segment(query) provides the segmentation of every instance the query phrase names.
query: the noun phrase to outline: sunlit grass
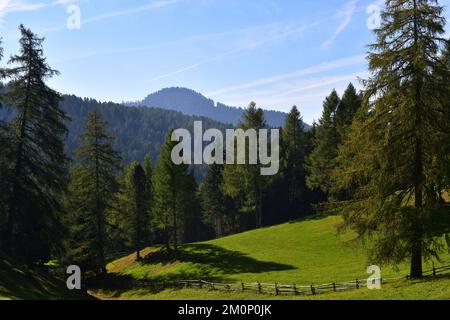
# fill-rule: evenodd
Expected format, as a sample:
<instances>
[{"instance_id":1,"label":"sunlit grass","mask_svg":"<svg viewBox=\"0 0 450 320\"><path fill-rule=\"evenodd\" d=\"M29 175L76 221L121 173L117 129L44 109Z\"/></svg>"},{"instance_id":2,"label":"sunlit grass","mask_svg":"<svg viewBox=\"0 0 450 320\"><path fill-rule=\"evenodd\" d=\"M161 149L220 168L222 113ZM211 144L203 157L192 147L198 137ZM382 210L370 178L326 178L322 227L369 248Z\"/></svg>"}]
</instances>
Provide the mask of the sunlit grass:
<instances>
[{"instance_id":1,"label":"sunlit grass","mask_svg":"<svg viewBox=\"0 0 450 320\"><path fill-rule=\"evenodd\" d=\"M127 278L153 280L158 282L197 279L219 282L255 282L305 285L327 283L337 281L348 281L367 278L366 267L377 262L369 263L364 247L353 232L337 233L336 227L341 220L336 216L290 223L248 232L208 242L181 246L181 251L177 258L169 257L158 248L147 248L145 261L136 262L133 255L121 259L108 266L109 270ZM370 299L392 298L396 295L405 298L420 298L421 295L440 296L439 291L450 298L450 291L444 286L449 284L449 279L439 281L412 283L402 279L398 285L388 284L384 290L377 292L361 290L334 295L326 295L330 298L347 299L365 298ZM250 293L239 293L209 292L205 290L166 290L149 294L146 290L136 289L131 291L116 293L117 297L123 298L164 299L215 299L264 298ZM382 266L382 278L406 278L410 267L406 263L396 266ZM443 261L449 261L448 255L443 255ZM430 268L431 264L426 262L425 268Z\"/></svg>"}]
</instances>

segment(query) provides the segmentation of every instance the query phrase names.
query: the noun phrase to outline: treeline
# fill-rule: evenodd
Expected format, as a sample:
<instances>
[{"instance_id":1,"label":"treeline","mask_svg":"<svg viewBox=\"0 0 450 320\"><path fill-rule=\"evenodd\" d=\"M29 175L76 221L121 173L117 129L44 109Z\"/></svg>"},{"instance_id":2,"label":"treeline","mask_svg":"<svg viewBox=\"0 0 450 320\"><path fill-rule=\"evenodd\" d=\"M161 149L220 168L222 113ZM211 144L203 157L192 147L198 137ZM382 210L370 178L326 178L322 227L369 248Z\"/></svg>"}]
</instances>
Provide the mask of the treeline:
<instances>
[{"instance_id":1,"label":"treeline","mask_svg":"<svg viewBox=\"0 0 450 320\"><path fill-rule=\"evenodd\" d=\"M65 122L68 130L68 134L65 140L65 149L68 156L75 159L74 152L81 142L81 135L84 131L89 112L96 109L108 123L108 131L115 136L112 147L120 153L124 164L129 164L133 161L143 161L146 155L150 155L153 162L157 161L162 145L170 128L185 128L192 130L194 121L202 121L205 130L213 127L223 131L228 127L223 123L199 116L188 116L176 111L150 107L127 107L123 105L110 102L100 102L94 99L80 98L73 95L63 95L59 107L67 114L68 118ZM4 122L8 122L16 116L16 109L5 107L0 109L0 117ZM207 167L198 164L195 168L195 175L197 180L204 179Z\"/></svg>"}]
</instances>

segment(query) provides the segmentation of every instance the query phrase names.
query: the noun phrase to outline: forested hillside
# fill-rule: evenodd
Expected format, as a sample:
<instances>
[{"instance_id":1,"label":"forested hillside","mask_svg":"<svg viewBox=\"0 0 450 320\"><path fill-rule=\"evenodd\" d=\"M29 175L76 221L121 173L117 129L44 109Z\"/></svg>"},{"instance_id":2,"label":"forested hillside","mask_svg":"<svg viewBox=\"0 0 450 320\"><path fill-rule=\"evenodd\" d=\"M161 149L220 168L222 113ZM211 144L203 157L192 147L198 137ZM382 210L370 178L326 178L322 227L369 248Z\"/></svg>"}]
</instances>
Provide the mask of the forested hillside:
<instances>
[{"instance_id":1,"label":"forested hillside","mask_svg":"<svg viewBox=\"0 0 450 320\"><path fill-rule=\"evenodd\" d=\"M216 128L222 130L231 127L217 121L201 117L183 115L179 112L156 108L136 107L128 107L118 104L108 102L104 103L91 99L84 99L71 95L65 95L61 103L61 108L70 116L71 120L67 122L69 133L66 145L70 155L80 142L80 135L83 131L85 127L87 116L90 111L96 110L101 113L103 117L108 123L108 131L115 136L114 147L121 155L126 164L134 160L138 161L142 161L146 155L150 155L153 161L157 161L161 146L165 139L169 129L174 129L183 128L192 131L194 121L202 120L204 128Z\"/></svg>"}]
</instances>

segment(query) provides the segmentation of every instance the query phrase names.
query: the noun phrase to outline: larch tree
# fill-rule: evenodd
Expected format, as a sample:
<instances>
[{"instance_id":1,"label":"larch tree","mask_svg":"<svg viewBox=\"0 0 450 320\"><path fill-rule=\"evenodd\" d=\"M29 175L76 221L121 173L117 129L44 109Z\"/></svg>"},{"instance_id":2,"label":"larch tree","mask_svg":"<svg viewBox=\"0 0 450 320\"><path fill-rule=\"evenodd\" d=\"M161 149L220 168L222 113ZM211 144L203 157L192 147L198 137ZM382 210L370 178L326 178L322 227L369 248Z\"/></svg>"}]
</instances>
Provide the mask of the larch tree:
<instances>
[{"instance_id":1,"label":"larch tree","mask_svg":"<svg viewBox=\"0 0 450 320\"><path fill-rule=\"evenodd\" d=\"M443 46L447 42L443 37L445 20L442 15L444 10L436 1L420 0L388 0L382 16L382 24L375 32L378 40L371 46L368 57L371 76L365 83L365 116L354 123L347 141L340 151L340 166L335 170L336 182L342 188L356 187L352 200L340 204L346 226L353 228L363 237L369 236L373 239L370 254L371 261L378 264L387 263L397 264L409 258L411 267L410 274L412 278L421 278L423 258L437 256L443 245L441 236L450 232L450 206L443 199L442 192L449 187L448 175L450 164L448 144L450 137L450 111L448 99L449 69L441 59Z\"/></svg>"},{"instance_id":2,"label":"larch tree","mask_svg":"<svg viewBox=\"0 0 450 320\"><path fill-rule=\"evenodd\" d=\"M4 102L14 110L15 116L9 125L8 139L11 144L11 154L7 177L2 182L6 189L4 209L6 214L2 232L2 250L30 263L48 258L59 249L62 242L59 212L62 193L66 186L68 160L64 152L64 141L68 132L65 123L68 119L67 115L59 108L60 94L48 87L45 81L59 73L47 64L43 51L43 40L21 24L20 53L11 57L8 63L13 66L2 71L6 77L8 90L3 97Z\"/></svg>"},{"instance_id":3,"label":"larch tree","mask_svg":"<svg viewBox=\"0 0 450 320\"><path fill-rule=\"evenodd\" d=\"M105 231L107 214L112 208L118 188L117 175L120 168L121 159L118 153L113 149L112 142L114 138L107 132L107 124L102 118L101 114L94 110L89 113L85 130L81 138L81 144L75 152L78 162L72 171L69 192L67 198L67 215L66 222L70 230L66 248L67 252L66 260L84 267L91 271L105 273L106 269L105 253L106 239Z\"/></svg>"}]
</instances>

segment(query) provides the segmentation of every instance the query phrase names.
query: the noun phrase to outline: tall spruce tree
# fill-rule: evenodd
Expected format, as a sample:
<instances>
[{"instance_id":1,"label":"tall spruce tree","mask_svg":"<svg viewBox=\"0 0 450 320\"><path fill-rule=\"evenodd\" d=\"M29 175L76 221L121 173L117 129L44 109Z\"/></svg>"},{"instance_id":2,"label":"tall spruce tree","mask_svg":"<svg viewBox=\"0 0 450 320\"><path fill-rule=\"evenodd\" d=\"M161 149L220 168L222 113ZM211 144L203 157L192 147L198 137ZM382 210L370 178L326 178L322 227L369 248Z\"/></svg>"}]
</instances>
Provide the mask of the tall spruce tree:
<instances>
[{"instance_id":1,"label":"tall spruce tree","mask_svg":"<svg viewBox=\"0 0 450 320\"><path fill-rule=\"evenodd\" d=\"M238 164L234 165L226 165L223 171L223 179L224 177L223 189L226 195L236 200L236 205L243 214L253 214L255 218L255 224L256 228L260 228L262 224L263 196L266 181L265 177L261 176L260 170L261 166L258 164ZM255 103L251 102L243 115L242 119L238 125L238 128L244 130L256 130L256 138L259 139L259 130L268 127L264 118L264 113L262 109L256 107ZM246 151L254 146L249 146L250 141L247 139L246 145L247 145Z\"/></svg>"},{"instance_id":2,"label":"tall spruce tree","mask_svg":"<svg viewBox=\"0 0 450 320\"><path fill-rule=\"evenodd\" d=\"M173 130L171 130L168 135L165 142L162 147L159 159L154 171L153 177L154 199L155 221L159 229L163 232L166 244L166 248L168 252L172 251L177 252L179 243L182 236L182 227L190 207L190 203L195 197L195 186L192 191L191 179L192 177L189 171L189 167L185 164L178 165L173 162L171 156L173 148L178 144L171 140Z\"/></svg>"},{"instance_id":3,"label":"tall spruce tree","mask_svg":"<svg viewBox=\"0 0 450 320\"><path fill-rule=\"evenodd\" d=\"M81 137L81 144L75 152L79 162L72 171L67 203L67 216L66 220L70 230L66 248L67 252L66 260L79 265L90 271L106 273L105 250L105 234L106 216L111 207L118 188L117 173L120 168L120 157L112 146L113 137L107 133L107 124L102 118L101 114L95 111L89 113L85 131Z\"/></svg>"},{"instance_id":4,"label":"tall spruce tree","mask_svg":"<svg viewBox=\"0 0 450 320\"><path fill-rule=\"evenodd\" d=\"M51 253L61 246L61 229L59 215L61 194L66 184L66 168L68 161L64 153L64 140L67 134L65 123L67 116L59 107L61 96L46 85L45 81L58 73L47 64L42 47L43 39L39 38L28 29L21 25L20 53L11 57L9 62L13 67L5 69L3 73L8 78L8 89L3 98L6 104L15 110L16 115L9 126L8 138L11 143L11 158L7 168L9 173L1 185L7 186L4 208L6 215L2 231L2 247L4 251L27 262L48 259Z\"/></svg>"},{"instance_id":5,"label":"tall spruce tree","mask_svg":"<svg viewBox=\"0 0 450 320\"><path fill-rule=\"evenodd\" d=\"M201 203L205 220L214 227L215 234L216 238L224 237L225 233L226 205L226 198L221 189L223 181L223 165L214 164L209 167L205 180L200 187Z\"/></svg>"},{"instance_id":6,"label":"tall spruce tree","mask_svg":"<svg viewBox=\"0 0 450 320\"><path fill-rule=\"evenodd\" d=\"M147 176L146 172L142 166L136 162L132 162L129 166L125 168L121 183L120 193L117 197L119 215L118 219L120 223L121 236L126 238L128 245L136 250L136 255L137 261L141 259L140 253L143 248L149 239L149 218L151 193L148 182L152 176Z\"/></svg>"},{"instance_id":7,"label":"tall spruce tree","mask_svg":"<svg viewBox=\"0 0 450 320\"><path fill-rule=\"evenodd\" d=\"M9 140L7 137L7 126L5 122L0 118L0 144L2 151L0 155L0 181L7 181L7 166L9 162ZM5 198L7 191L7 183L0 183L0 236L3 224L4 225L6 214L5 209L6 207L5 202ZM4 95L2 82L4 78L4 70L0 67L0 111L3 107L3 96ZM3 58L2 38L0 38L0 62Z\"/></svg>"},{"instance_id":8,"label":"tall spruce tree","mask_svg":"<svg viewBox=\"0 0 450 320\"><path fill-rule=\"evenodd\" d=\"M322 118L320 120L318 125L315 129L314 149L308 158L307 166L308 170L307 184L310 189L319 189L326 193L329 193L332 187L331 181L330 179L332 170L334 169L338 152L339 140L338 126L336 116L337 111L341 103L341 101L336 91L334 89L324 102Z\"/></svg>"},{"instance_id":9,"label":"tall spruce tree","mask_svg":"<svg viewBox=\"0 0 450 320\"><path fill-rule=\"evenodd\" d=\"M146 184L145 188L147 193L147 202L146 207L148 211L147 228L149 232L148 236L148 240L151 241L154 239L153 232L154 228L153 223L154 209L153 211L154 205L154 190L152 180L153 182L154 167L150 156L146 155L142 164L146 177Z\"/></svg>"},{"instance_id":10,"label":"tall spruce tree","mask_svg":"<svg viewBox=\"0 0 450 320\"><path fill-rule=\"evenodd\" d=\"M353 200L343 204L342 209L347 226L354 228L362 236L372 236L371 260L377 263L398 263L409 258L411 263L410 277L421 278L423 257L436 256L442 247L439 241L442 235L450 231L449 205L442 199L442 191L449 187L449 179L442 180L450 166L448 148L442 148L442 143L447 145L450 137L450 110L448 100L449 68L440 60L442 45L446 41L440 37L444 32L443 8L436 1L420 0L388 0L382 16L382 26L376 30L377 42L370 46L371 50L368 57L371 76L365 83L365 104L366 116L354 124L348 140L340 151L340 165L335 172L337 182L344 188L357 185Z\"/></svg>"},{"instance_id":11,"label":"tall spruce tree","mask_svg":"<svg viewBox=\"0 0 450 320\"><path fill-rule=\"evenodd\" d=\"M342 97L341 102L336 112L336 123L338 130L339 138L339 142L342 142L345 138L346 132L360 109L362 104L362 98L361 94L358 94L353 84L350 83L344 93Z\"/></svg>"},{"instance_id":12,"label":"tall spruce tree","mask_svg":"<svg viewBox=\"0 0 450 320\"><path fill-rule=\"evenodd\" d=\"M306 192L307 190L306 183L305 160L307 152L307 140L304 123L300 113L295 105L286 117L285 125L282 131L281 164L280 170L284 183L288 210L290 211L292 216L298 216L298 211L305 209L306 201Z\"/></svg>"}]
</instances>

